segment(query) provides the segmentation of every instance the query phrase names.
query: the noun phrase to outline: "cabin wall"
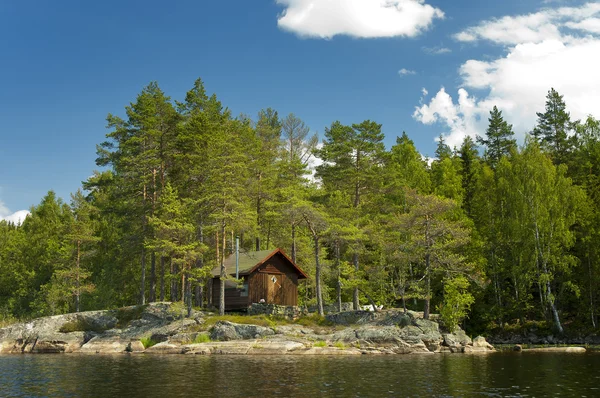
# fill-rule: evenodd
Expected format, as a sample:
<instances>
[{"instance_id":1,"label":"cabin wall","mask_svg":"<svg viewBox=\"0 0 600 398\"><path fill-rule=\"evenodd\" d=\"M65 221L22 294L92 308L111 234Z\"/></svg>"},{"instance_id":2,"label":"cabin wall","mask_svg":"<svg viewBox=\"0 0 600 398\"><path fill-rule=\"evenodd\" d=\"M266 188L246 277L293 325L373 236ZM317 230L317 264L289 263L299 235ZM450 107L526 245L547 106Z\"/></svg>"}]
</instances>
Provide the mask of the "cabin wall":
<instances>
[{"instance_id":1,"label":"cabin wall","mask_svg":"<svg viewBox=\"0 0 600 398\"><path fill-rule=\"evenodd\" d=\"M236 288L231 288L226 285L225 292L225 310L231 310L246 309L250 304L249 300L249 296L243 296L243 290ZM220 278L213 278L212 297L214 306L218 307L219 303L220 295Z\"/></svg>"},{"instance_id":2,"label":"cabin wall","mask_svg":"<svg viewBox=\"0 0 600 398\"><path fill-rule=\"evenodd\" d=\"M281 256L275 255L261 266L249 276L249 303L259 303L263 298L267 304L272 304L296 306L298 302L298 277L293 267ZM272 278L276 278L274 283Z\"/></svg>"},{"instance_id":3,"label":"cabin wall","mask_svg":"<svg viewBox=\"0 0 600 398\"><path fill-rule=\"evenodd\" d=\"M281 254L276 254L250 274L244 277L248 284L247 296L242 296L242 290L235 288L230 288L226 284L225 295L225 310L234 310L245 309L253 303L259 303L262 298L266 302L264 303L291 306L297 306L298 300L298 275L296 270ZM212 285L212 302L214 306L219 306L220 282L220 278L214 277Z\"/></svg>"}]
</instances>

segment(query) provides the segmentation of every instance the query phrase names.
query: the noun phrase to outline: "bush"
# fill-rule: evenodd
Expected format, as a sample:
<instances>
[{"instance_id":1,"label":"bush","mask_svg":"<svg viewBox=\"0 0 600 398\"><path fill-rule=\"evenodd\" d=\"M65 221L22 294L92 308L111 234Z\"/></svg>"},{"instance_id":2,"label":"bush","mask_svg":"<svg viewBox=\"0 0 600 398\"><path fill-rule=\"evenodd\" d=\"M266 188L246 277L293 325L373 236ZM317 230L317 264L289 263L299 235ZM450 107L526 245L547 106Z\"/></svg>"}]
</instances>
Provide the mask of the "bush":
<instances>
[{"instance_id":1,"label":"bush","mask_svg":"<svg viewBox=\"0 0 600 398\"><path fill-rule=\"evenodd\" d=\"M315 347L326 347L326 345L327 345L325 341L321 340L317 341L312 345Z\"/></svg>"},{"instance_id":2,"label":"bush","mask_svg":"<svg viewBox=\"0 0 600 398\"><path fill-rule=\"evenodd\" d=\"M197 344L202 343L206 343L211 341L210 336L206 334L202 333L201 333L197 335L193 342L193 343Z\"/></svg>"},{"instance_id":3,"label":"bush","mask_svg":"<svg viewBox=\"0 0 600 398\"><path fill-rule=\"evenodd\" d=\"M345 349L346 347L346 346L343 342L339 341L338 341L334 343L334 347L341 349Z\"/></svg>"},{"instance_id":4,"label":"bush","mask_svg":"<svg viewBox=\"0 0 600 398\"><path fill-rule=\"evenodd\" d=\"M140 340L144 347L146 349L155 345L159 343L150 337L142 337Z\"/></svg>"}]
</instances>

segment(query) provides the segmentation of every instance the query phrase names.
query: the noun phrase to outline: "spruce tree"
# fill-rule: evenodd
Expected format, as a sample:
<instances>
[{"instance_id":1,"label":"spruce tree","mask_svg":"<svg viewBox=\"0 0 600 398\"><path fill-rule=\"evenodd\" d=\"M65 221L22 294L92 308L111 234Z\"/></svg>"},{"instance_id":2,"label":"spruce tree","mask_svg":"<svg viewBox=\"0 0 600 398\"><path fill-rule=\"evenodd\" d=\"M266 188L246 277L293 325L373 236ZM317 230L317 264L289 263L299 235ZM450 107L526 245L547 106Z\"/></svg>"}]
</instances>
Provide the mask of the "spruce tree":
<instances>
[{"instance_id":1,"label":"spruce tree","mask_svg":"<svg viewBox=\"0 0 600 398\"><path fill-rule=\"evenodd\" d=\"M512 130L512 125L508 124L503 118L502 113L495 105L490 112L489 125L486 131L486 139L478 136L476 138L477 143L486 147L484 158L492 168L495 168L501 157L509 154L512 148L516 148L516 141L514 138L514 133Z\"/></svg>"}]
</instances>

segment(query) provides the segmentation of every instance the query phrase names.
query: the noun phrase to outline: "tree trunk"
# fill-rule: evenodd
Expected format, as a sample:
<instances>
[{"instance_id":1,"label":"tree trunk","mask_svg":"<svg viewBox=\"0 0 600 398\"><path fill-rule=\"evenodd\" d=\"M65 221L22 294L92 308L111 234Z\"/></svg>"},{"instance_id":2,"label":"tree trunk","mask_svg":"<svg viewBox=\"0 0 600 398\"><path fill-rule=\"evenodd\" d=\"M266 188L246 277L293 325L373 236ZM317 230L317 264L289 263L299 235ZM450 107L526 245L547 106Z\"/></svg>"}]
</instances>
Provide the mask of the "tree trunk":
<instances>
[{"instance_id":1,"label":"tree trunk","mask_svg":"<svg viewBox=\"0 0 600 398\"><path fill-rule=\"evenodd\" d=\"M178 268L176 264L173 263L172 258L171 261L171 273L172 277L171 281L170 298L171 302L175 302L178 301L178 284L176 276L178 272Z\"/></svg>"},{"instance_id":2,"label":"tree trunk","mask_svg":"<svg viewBox=\"0 0 600 398\"><path fill-rule=\"evenodd\" d=\"M338 312L342 312L342 298L341 294L342 290L341 278L340 259L340 254L339 241L335 241L335 254L337 274L337 296Z\"/></svg>"},{"instance_id":3,"label":"tree trunk","mask_svg":"<svg viewBox=\"0 0 600 398\"><path fill-rule=\"evenodd\" d=\"M160 300L162 303L165 299L165 257L161 255L160 258Z\"/></svg>"},{"instance_id":4,"label":"tree trunk","mask_svg":"<svg viewBox=\"0 0 600 398\"><path fill-rule=\"evenodd\" d=\"M591 320L592 326L595 330L596 326L595 307L594 301L593 286L592 280L593 282L593 277L592 268L589 251L589 246L588 249L587 257L588 263L588 274L589 288L590 310Z\"/></svg>"},{"instance_id":5,"label":"tree trunk","mask_svg":"<svg viewBox=\"0 0 600 398\"><path fill-rule=\"evenodd\" d=\"M195 305L198 307L202 307L203 301L203 287L201 282L195 281L195 291L194 295ZM199 226L199 243L204 244L203 229L202 223ZM204 268L204 259L202 254L197 262L196 267L199 268Z\"/></svg>"},{"instance_id":6,"label":"tree trunk","mask_svg":"<svg viewBox=\"0 0 600 398\"><path fill-rule=\"evenodd\" d=\"M155 252L151 252L151 260L150 281L149 302L151 303L156 301L156 257Z\"/></svg>"},{"instance_id":7,"label":"tree trunk","mask_svg":"<svg viewBox=\"0 0 600 398\"><path fill-rule=\"evenodd\" d=\"M146 271L145 256L145 251L144 247L142 247L141 258L141 272L140 293L140 299L139 301L141 305L145 305L145 275Z\"/></svg>"},{"instance_id":8,"label":"tree trunk","mask_svg":"<svg viewBox=\"0 0 600 398\"><path fill-rule=\"evenodd\" d=\"M80 312L80 246L81 242L79 239L77 242L77 247L76 268L76 286L75 301L76 312Z\"/></svg>"},{"instance_id":9,"label":"tree trunk","mask_svg":"<svg viewBox=\"0 0 600 398\"><path fill-rule=\"evenodd\" d=\"M359 290L357 285L354 289L353 294L353 306L354 310L359 310L360 308L359 295ZM358 253L354 253L353 258L354 270L355 268L356 273L358 273L359 269L359 262ZM355 279L359 276L355 275Z\"/></svg>"},{"instance_id":10,"label":"tree trunk","mask_svg":"<svg viewBox=\"0 0 600 398\"><path fill-rule=\"evenodd\" d=\"M291 254L292 260L295 264L296 262L296 224L294 223L292 223L292 241Z\"/></svg>"},{"instance_id":11,"label":"tree trunk","mask_svg":"<svg viewBox=\"0 0 600 398\"><path fill-rule=\"evenodd\" d=\"M191 281L188 274L185 285L186 287L185 291L186 289L187 317L191 317L192 311L192 296Z\"/></svg>"},{"instance_id":12,"label":"tree trunk","mask_svg":"<svg viewBox=\"0 0 600 398\"><path fill-rule=\"evenodd\" d=\"M426 278L425 299L423 319L429 319L430 311L431 284L430 271L430 255L428 252L425 257L426 263Z\"/></svg>"},{"instance_id":13,"label":"tree trunk","mask_svg":"<svg viewBox=\"0 0 600 398\"><path fill-rule=\"evenodd\" d=\"M224 315L225 309L225 283L226 273L224 261L224 253L223 253L225 249L224 244L223 246L219 260L220 262L220 281L219 288L220 286L219 301L219 313L221 316ZM223 237L223 241L225 241L225 225L223 221L221 231ZM217 246L217 254L219 257L219 236L217 231L217 240L216 242Z\"/></svg>"},{"instance_id":14,"label":"tree trunk","mask_svg":"<svg viewBox=\"0 0 600 398\"><path fill-rule=\"evenodd\" d=\"M323 306L321 286L321 267L319 259L319 239L317 235L315 235L314 238L316 269L315 278L316 288L317 302L318 312L320 316L324 316L324 311Z\"/></svg>"}]
</instances>

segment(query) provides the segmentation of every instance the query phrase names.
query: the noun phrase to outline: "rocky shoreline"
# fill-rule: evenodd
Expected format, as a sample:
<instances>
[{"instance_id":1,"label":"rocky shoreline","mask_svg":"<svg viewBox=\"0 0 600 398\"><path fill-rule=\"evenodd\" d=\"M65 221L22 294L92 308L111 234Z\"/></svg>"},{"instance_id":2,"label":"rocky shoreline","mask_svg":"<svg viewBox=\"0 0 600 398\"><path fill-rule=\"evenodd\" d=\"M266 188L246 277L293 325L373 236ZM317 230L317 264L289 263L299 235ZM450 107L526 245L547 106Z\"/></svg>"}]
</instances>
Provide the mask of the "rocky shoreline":
<instances>
[{"instance_id":1,"label":"rocky shoreline","mask_svg":"<svg viewBox=\"0 0 600 398\"><path fill-rule=\"evenodd\" d=\"M264 326L218 320L214 323L208 322L216 315L206 312L195 311L190 318L184 318L172 303L154 303L149 305L128 307L117 310L95 311L39 318L28 322L11 325L0 330L0 354L43 353L82 353L105 354L128 353L168 354L303 355L338 355L431 353L486 353L496 351L482 336L472 339L459 329L451 333L441 332L437 322L420 318L418 313L389 310L375 313L364 311L351 311L328 315L327 326L306 326L289 322Z\"/></svg>"}]
</instances>

